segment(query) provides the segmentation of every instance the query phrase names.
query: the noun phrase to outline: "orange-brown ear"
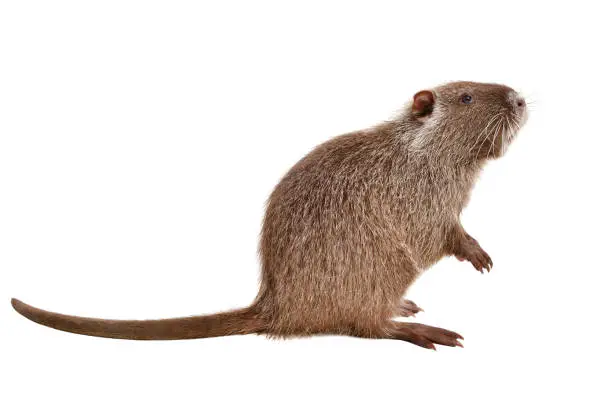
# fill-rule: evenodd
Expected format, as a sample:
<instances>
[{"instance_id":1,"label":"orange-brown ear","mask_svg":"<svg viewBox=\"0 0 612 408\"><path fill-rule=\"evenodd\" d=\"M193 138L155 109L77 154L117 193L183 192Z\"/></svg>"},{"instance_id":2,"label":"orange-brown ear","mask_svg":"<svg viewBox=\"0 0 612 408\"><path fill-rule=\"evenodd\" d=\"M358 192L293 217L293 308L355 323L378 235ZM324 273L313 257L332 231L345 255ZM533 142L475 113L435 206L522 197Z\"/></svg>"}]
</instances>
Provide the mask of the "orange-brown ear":
<instances>
[{"instance_id":1,"label":"orange-brown ear","mask_svg":"<svg viewBox=\"0 0 612 408\"><path fill-rule=\"evenodd\" d=\"M432 113L434 106L435 100L433 92L428 90L424 90L415 94L413 98L412 112L415 116L422 117L427 116Z\"/></svg>"}]
</instances>

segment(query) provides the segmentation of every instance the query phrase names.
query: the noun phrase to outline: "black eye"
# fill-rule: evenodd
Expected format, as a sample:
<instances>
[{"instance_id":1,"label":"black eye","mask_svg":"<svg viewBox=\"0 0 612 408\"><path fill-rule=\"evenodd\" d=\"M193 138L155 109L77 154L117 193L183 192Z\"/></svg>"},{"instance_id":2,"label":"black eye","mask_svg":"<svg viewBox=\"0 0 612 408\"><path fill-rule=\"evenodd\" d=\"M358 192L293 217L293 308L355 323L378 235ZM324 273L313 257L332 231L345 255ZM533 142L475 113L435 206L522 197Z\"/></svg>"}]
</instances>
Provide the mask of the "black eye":
<instances>
[{"instance_id":1,"label":"black eye","mask_svg":"<svg viewBox=\"0 0 612 408\"><path fill-rule=\"evenodd\" d=\"M468 104L472 103L473 99L471 95L467 94L463 94L461 98L461 102L464 104Z\"/></svg>"}]
</instances>

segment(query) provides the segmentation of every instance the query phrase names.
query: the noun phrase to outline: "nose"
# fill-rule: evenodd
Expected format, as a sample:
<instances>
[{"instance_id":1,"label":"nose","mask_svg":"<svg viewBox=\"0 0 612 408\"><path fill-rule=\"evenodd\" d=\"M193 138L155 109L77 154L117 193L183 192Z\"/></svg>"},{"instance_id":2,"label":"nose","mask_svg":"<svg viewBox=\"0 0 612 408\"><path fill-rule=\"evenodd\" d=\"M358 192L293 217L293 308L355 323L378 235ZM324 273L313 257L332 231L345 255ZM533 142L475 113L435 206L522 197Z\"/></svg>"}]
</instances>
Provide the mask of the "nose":
<instances>
[{"instance_id":1,"label":"nose","mask_svg":"<svg viewBox=\"0 0 612 408\"><path fill-rule=\"evenodd\" d=\"M520 93L510 89L507 95L507 101L513 108L518 110L521 111L526 109L526 102L524 98Z\"/></svg>"}]
</instances>

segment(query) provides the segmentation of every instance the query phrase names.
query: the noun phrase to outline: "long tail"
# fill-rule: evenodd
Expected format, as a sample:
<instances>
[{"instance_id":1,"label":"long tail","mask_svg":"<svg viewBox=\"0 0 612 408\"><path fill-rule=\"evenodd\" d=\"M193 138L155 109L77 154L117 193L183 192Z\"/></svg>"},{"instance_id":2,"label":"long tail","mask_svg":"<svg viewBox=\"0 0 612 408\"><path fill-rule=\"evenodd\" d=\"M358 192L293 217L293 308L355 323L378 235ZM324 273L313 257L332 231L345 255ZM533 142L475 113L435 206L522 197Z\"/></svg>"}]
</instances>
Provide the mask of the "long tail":
<instances>
[{"instance_id":1,"label":"long tail","mask_svg":"<svg viewBox=\"0 0 612 408\"><path fill-rule=\"evenodd\" d=\"M78 334L101 337L136 340L172 340L202 338L257 333L264 331L264 324L252 307L210 315L154 320L111 320L70 316L47 311L33 307L16 299L12 299L11 304L16 311L31 321L59 330Z\"/></svg>"}]
</instances>

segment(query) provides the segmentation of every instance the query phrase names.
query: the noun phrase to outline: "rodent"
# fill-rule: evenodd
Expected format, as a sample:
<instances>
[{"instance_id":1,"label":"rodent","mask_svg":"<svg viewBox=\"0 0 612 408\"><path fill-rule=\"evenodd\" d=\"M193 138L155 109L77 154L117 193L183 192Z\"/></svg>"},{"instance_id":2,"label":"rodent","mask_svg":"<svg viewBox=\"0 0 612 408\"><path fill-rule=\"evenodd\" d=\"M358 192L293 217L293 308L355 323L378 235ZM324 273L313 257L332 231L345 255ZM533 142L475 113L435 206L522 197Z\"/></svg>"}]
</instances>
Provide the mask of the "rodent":
<instances>
[{"instance_id":1,"label":"rodent","mask_svg":"<svg viewBox=\"0 0 612 408\"><path fill-rule=\"evenodd\" d=\"M475 180L486 161L501 157L527 118L526 101L511 88L503 85L468 82L452 82L417 93L398 116L375 127L338 136L318 146L292 167L276 186L268 200L260 239L261 281L256 300L246 308L210 315L158 320L105 320L64 315L41 310L12 298L14 309L30 320L56 329L85 335L138 340L161 340L199 338L254 333L277 337L307 336L317 334L331 334L407 341L423 347L435 349L435 344L462 347L460 335L452 331L420 324L392 320L398 316L410 317L422 309L402 296L421 273L443 257L453 255L462 260L467 259L481 272L492 267L491 258L462 227L459 216L467 203Z\"/></svg>"}]
</instances>

